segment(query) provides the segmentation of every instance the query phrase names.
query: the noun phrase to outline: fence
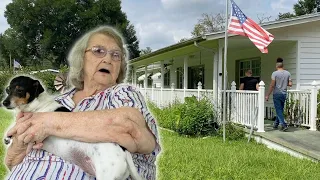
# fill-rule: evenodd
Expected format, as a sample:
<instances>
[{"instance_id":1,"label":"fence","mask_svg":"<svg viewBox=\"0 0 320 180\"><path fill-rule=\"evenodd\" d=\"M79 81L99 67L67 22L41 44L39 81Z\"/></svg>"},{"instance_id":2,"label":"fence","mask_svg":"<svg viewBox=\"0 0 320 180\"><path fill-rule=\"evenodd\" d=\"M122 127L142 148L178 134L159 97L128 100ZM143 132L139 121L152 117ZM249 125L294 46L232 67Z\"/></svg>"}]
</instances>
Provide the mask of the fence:
<instances>
[{"instance_id":1,"label":"fence","mask_svg":"<svg viewBox=\"0 0 320 180\"><path fill-rule=\"evenodd\" d=\"M264 109L265 89L265 85L262 80L259 84L259 91L252 91L236 90L236 83L233 81L231 85L231 90L226 90L227 98L227 110L229 121L239 124L248 126L252 126L256 127L258 132L264 132Z\"/></svg>"},{"instance_id":2,"label":"fence","mask_svg":"<svg viewBox=\"0 0 320 180\"><path fill-rule=\"evenodd\" d=\"M142 94L148 99L152 101L158 105L160 107L166 106L170 103L172 103L175 101L184 102L184 98L194 96L198 98L198 99L205 98L214 99L214 91L212 90L202 89L202 85L200 81L198 84L198 88L196 89L175 89L175 85L173 82L170 89L168 88L153 88L155 87L149 88L141 88L141 85L140 87ZM216 101L213 102L216 103Z\"/></svg>"}]
</instances>

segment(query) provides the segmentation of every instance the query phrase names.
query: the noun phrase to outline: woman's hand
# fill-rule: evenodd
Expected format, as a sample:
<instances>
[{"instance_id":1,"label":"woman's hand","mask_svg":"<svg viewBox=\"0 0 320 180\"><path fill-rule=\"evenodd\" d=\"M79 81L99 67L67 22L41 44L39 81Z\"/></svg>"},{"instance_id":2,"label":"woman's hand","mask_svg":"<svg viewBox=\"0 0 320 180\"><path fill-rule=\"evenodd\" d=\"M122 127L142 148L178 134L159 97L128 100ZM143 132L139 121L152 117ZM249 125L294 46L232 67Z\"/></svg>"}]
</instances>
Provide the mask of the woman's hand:
<instances>
[{"instance_id":1,"label":"woman's hand","mask_svg":"<svg viewBox=\"0 0 320 180\"><path fill-rule=\"evenodd\" d=\"M106 136L115 137L115 142L121 145L131 152L137 152L146 154L151 153L154 149L156 144L154 135L152 134L147 125L144 118L139 110L135 108L127 107L120 107L122 108L113 109L112 113L108 115L110 117L107 122L106 128L106 132L110 133Z\"/></svg>"},{"instance_id":2,"label":"woman's hand","mask_svg":"<svg viewBox=\"0 0 320 180\"><path fill-rule=\"evenodd\" d=\"M33 147L35 148L41 148L42 144L42 142L47 136L48 138L48 127L50 123L45 123L47 122L45 116L44 118L44 113L22 113L22 117L21 118L17 118L16 123L16 125L8 131L7 136L16 136L19 140L19 142L26 144L30 144L34 143L37 144ZM27 150L29 151L32 149L30 148Z\"/></svg>"},{"instance_id":3,"label":"woman's hand","mask_svg":"<svg viewBox=\"0 0 320 180\"><path fill-rule=\"evenodd\" d=\"M20 164L26 155L27 146L24 142L24 138L23 140L22 136L17 136L15 133L12 137L12 142L8 149L7 150L5 158L5 163L7 167L11 170L12 167L16 165ZM16 119L27 118L29 117L24 117L24 115L23 113L19 113L16 118Z\"/></svg>"}]
</instances>

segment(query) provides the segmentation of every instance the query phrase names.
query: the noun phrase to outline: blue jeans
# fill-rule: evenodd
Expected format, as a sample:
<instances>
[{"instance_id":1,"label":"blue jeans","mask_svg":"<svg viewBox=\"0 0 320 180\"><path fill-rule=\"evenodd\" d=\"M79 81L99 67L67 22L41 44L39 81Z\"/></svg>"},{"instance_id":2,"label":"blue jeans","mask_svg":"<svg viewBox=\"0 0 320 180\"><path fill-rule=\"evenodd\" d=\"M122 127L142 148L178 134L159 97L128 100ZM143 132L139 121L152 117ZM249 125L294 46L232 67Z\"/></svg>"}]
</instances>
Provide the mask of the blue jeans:
<instances>
[{"instance_id":1,"label":"blue jeans","mask_svg":"<svg viewBox=\"0 0 320 180\"><path fill-rule=\"evenodd\" d=\"M284 116L283 114L284 110L284 106L286 98L286 94L273 94L273 99L274 105L276 112L277 115L276 118L275 122L274 127L276 127L280 124L279 123L284 127L287 127L287 125L284 120Z\"/></svg>"}]
</instances>

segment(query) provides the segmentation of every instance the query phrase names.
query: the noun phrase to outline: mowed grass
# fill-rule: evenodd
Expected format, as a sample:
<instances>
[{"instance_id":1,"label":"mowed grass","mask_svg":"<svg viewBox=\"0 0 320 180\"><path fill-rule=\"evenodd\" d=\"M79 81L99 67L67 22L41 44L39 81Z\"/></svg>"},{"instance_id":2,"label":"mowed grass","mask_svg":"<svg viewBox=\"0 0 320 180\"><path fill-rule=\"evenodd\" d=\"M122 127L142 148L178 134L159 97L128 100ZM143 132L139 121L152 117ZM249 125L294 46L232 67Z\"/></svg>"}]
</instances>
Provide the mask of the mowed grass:
<instances>
[{"instance_id":1,"label":"mowed grass","mask_svg":"<svg viewBox=\"0 0 320 180\"><path fill-rule=\"evenodd\" d=\"M280 152L269 149L262 145L252 142L248 144L246 140L238 141L229 141L223 144L222 138L212 137L204 139L200 138L191 138L180 136L175 133L164 130L160 130L161 140L163 150L158 159L158 180L197 180L220 179L225 179L229 180L236 179L291 179L309 179L320 179L320 164L307 160L302 160ZM0 108L0 117L1 123L0 130L4 135L4 132L10 124L13 117L9 112ZM4 178L6 173L6 169L3 164L4 152L5 152L3 143L0 143L0 154L1 158L0 169L0 179Z\"/></svg>"},{"instance_id":2,"label":"mowed grass","mask_svg":"<svg viewBox=\"0 0 320 180\"><path fill-rule=\"evenodd\" d=\"M295 179L299 180L306 179L320 179L320 164L308 160L304 160L296 158L284 153L269 149L263 145L252 142L248 144L246 140L238 141L228 141L224 144L221 137L212 137L204 139L200 138L190 138L179 136L177 133L161 130L161 143L163 147L163 151L158 160L158 179L163 180L171 179L184 180L196 180L219 179L228 179L226 180L241 179L247 180L256 179Z\"/></svg>"},{"instance_id":3,"label":"mowed grass","mask_svg":"<svg viewBox=\"0 0 320 180\"><path fill-rule=\"evenodd\" d=\"M7 169L5 168L3 160L4 160L5 150L5 146L3 142L3 136L5 132L5 130L9 127L11 123L13 118L13 114L7 111L2 108L0 108L0 132L1 136L0 149L0 179L4 179L5 176L7 172Z\"/></svg>"}]
</instances>

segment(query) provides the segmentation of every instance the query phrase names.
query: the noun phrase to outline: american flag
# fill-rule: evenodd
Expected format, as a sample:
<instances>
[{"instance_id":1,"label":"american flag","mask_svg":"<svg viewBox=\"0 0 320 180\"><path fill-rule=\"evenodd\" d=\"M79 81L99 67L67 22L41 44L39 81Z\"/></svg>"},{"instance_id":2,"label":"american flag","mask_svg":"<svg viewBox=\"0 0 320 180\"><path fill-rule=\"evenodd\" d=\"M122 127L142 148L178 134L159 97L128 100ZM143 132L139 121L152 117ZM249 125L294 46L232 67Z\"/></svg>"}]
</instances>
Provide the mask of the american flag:
<instances>
[{"instance_id":1,"label":"american flag","mask_svg":"<svg viewBox=\"0 0 320 180\"><path fill-rule=\"evenodd\" d=\"M232 10L232 14L230 22L228 28L228 33L235 34L248 37L254 44L262 53L268 53L268 51L267 46L273 41L274 37L274 36L261 27L251 19L246 16L235 3L233 0L231 0Z\"/></svg>"},{"instance_id":2,"label":"american flag","mask_svg":"<svg viewBox=\"0 0 320 180\"><path fill-rule=\"evenodd\" d=\"M22 68L22 67L19 62L14 59L14 68Z\"/></svg>"}]
</instances>

